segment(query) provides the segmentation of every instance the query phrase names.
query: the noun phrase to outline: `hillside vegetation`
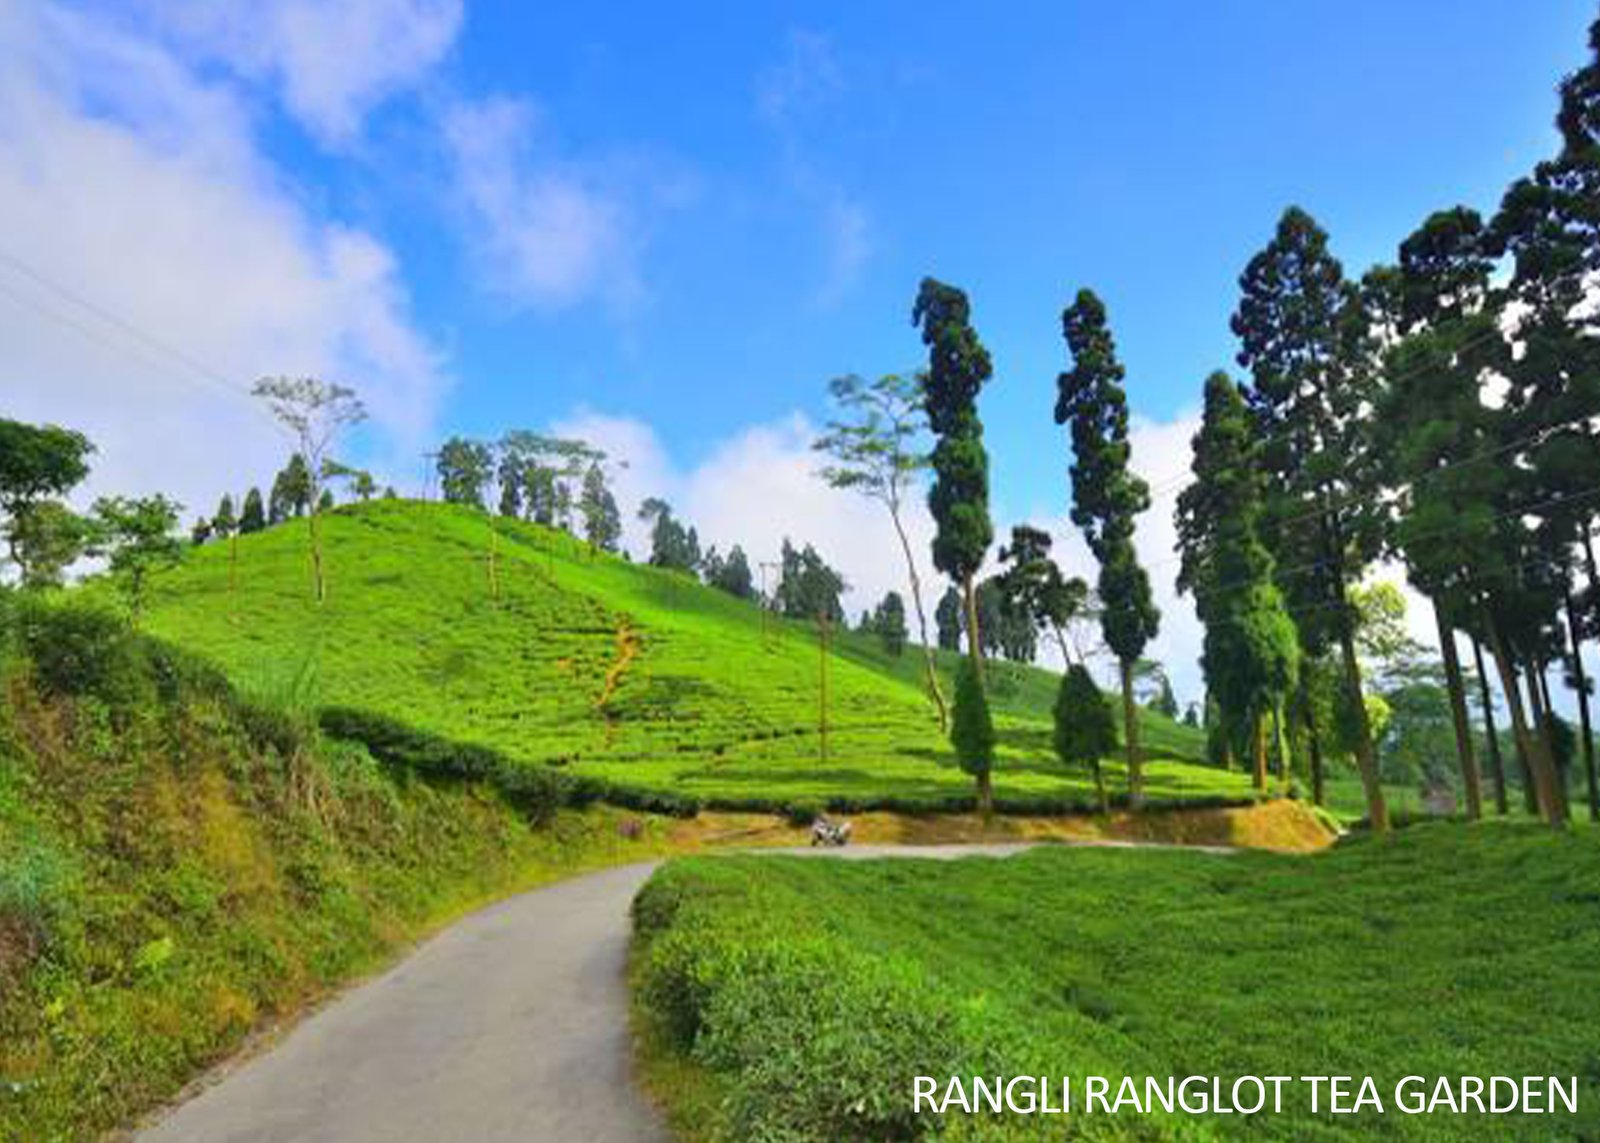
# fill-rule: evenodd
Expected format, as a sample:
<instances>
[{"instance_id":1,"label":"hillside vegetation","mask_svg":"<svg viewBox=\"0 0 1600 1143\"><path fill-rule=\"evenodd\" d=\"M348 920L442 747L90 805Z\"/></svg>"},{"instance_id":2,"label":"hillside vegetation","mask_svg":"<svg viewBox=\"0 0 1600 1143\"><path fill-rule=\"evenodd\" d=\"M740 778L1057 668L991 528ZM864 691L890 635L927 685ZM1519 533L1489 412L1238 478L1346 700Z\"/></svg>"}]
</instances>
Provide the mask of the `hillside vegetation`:
<instances>
[{"instance_id":1,"label":"hillside vegetation","mask_svg":"<svg viewBox=\"0 0 1600 1143\"><path fill-rule=\"evenodd\" d=\"M683 1138L804 1140L950 1138L1269 1139L1588 1139L1600 1135L1600 1026L1593 1018L1600 834L1551 835L1532 826L1431 824L1412 827L1390 840L1364 838L1315 856L1044 848L1003 860L832 862L750 857L678 860L657 873L635 902L637 982L651 1077ZM1286 1096L1286 1115L1025 1117L911 1115L911 1077L1279 1075L1371 1075L1386 1098L1403 1076L1577 1076L1579 1115L1494 1116L1371 1114L1312 1116Z\"/></svg>"},{"instance_id":2,"label":"hillside vegetation","mask_svg":"<svg viewBox=\"0 0 1600 1143\"><path fill-rule=\"evenodd\" d=\"M196 1071L237 1047L253 1027L290 1014L331 987L381 963L412 938L481 902L575 870L662 852L668 843L661 824L641 819L622 832L617 812L559 810L545 787L510 798L496 785L381 764L358 744L328 740L291 704L241 698L216 670L158 642L129 634L120 619L81 609L22 605L0 592L0 1140L10 1143L93 1138L172 1096Z\"/></svg>"},{"instance_id":3,"label":"hillside vegetation","mask_svg":"<svg viewBox=\"0 0 1600 1143\"><path fill-rule=\"evenodd\" d=\"M245 685L280 686L301 678L320 704L382 715L451 740L490 747L524 765L550 764L628 790L661 791L729 808L775 808L832 801L841 806L960 807L971 791L918 684L914 654L896 660L857 636L842 633L824 660L813 627L779 619L686 577L593 552L568 535L519 521L490 517L456 506L384 501L344 508L324 518L330 595L320 608L312 599L303 520L239 539L236 559L226 543L205 545L154 590L148 628L209 656ZM1066 809L1093 802L1089 776L1063 770L1051 751L1049 712L1055 676L1030 668L996 665L994 689L1001 744L996 789L1002 803ZM1194 764L1204 755L1199 733L1145 713L1150 792L1154 800L1248 799L1248 779ZM819 730L819 693L825 664L828 695L826 754ZM1122 788L1120 765L1108 760L1111 789Z\"/></svg>"}]
</instances>

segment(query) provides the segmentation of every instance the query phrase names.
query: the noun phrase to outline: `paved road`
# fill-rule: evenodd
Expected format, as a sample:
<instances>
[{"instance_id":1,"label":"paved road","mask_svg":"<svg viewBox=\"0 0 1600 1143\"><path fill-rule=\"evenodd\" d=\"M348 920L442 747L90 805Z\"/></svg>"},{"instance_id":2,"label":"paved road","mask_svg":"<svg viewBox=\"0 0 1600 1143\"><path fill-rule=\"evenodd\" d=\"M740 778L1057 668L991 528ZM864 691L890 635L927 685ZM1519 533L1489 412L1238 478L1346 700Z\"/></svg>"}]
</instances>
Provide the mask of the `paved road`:
<instances>
[{"instance_id":1,"label":"paved road","mask_svg":"<svg viewBox=\"0 0 1600 1143\"><path fill-rule=\"evenodd\" d=\"M246 1062L136 1138L142 1143L646 1143L668 1136L631 1081L625 974L629 902L655 866L640 864L588 875L519 896L472 915L431 940L385 975L348 992L292 1030L281 1044ZM1024 844L960 846L853 846L843 850L800 850L807 855L847 857L1005 855L1028 847Z\"/></svg>"}]
</instances>

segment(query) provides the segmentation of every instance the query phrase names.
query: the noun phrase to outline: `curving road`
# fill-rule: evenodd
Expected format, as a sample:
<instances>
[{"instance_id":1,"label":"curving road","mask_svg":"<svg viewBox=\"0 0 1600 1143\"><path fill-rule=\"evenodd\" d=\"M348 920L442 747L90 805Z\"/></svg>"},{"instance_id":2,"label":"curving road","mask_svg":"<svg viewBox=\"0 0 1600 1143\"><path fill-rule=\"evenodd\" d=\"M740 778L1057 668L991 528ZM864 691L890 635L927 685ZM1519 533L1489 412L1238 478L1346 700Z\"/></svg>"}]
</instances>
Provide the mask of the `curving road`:
<instances>
[{"instance_id":1,"label":"curving road","mask_svg":"<svg viewBox=\"0 0 1600 1143\"><path fill-rule=\"evenodd\" d=\"M665 1129L632 1082L625 971L631 899L655 866L650 862L591 874L518 896L474 914L429 941L387 973L348 992L297 1026L273 1050L249 1060L136 1137L143 1143L627 1143L667 1139ZM979 854L1004 856L1027 844L952 846L857 846L842 850L782 851L856 858L879 856L946 858Z\"/></svg>"}]
</instances>

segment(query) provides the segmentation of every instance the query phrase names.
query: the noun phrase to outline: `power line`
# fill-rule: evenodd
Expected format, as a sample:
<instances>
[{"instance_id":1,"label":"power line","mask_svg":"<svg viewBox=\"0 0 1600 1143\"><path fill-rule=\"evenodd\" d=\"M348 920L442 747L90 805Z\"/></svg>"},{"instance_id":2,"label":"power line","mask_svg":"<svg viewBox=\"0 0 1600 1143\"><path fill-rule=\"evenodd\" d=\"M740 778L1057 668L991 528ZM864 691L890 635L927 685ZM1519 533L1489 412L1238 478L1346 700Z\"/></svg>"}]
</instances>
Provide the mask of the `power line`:
<instances>
[{"instance_id":1,"label":"power line","mask_svg":"<svg viewBox=\"0 0 1600 1143\"><path fill-rule=\"evenodd\" d=\"M1600 485L1592 485L1574 492L1515 507L1490 517L1485 523L1491 523L1532 513L1542 508L1589 499L1600 494ZM1325 558L1303 564L1273 569L1273 581L1326 569L1328 562ZM1460 530L1459 524L1422 531L1413 535L1412 540L1429 539L1451 534ZM1241 580L1212 586L1207 590L1224 591L1249 585L1251 581ZM1325 606L1348 606L1342 601L1330 601L1326 604L1317 604L1289 610L1302 612ZM1505 570L1519 571L1540 565L1546 561L1537 560Z\"/></svg>"},{"instance_id":2,"label":"power line","mask_svg":"<svg viewBox=\"0 0 1600 1143\"><path fill-rule=\"evenodd\" d=\"M1191 472L1167 478L1149 492L1151 503L1180 492L1195 481ZM1505 331L1496 325L1464 341L1457 347L1458 353L1505 336ZM1252 444L1253 450L1260 451L1273 442L1291 437L1291 430L1285 427L1261 435ZM1393 374L1383 373L1383 380L1388 384L1413 378L1429 371L1426 366L1419 366Z\"/></svg>"},{"instance_id":3,"label":"power line","mask_svg":"<svg viewBox=\"0 0 1600 1143\"><path fill-rule=\"evenodd\" d=\"M151 352L181 365L191 377L243 399L279 433L291 438L289 431L257 403L252 392L220 371L172 344L141 329L128 320L55 280L13 253L0 247L0 261L10 266L15 273L93 316L122 335L124 344L118 346L100 330L86 324L68 312L42 304L41 300L0 284L0 290L14 300L100 344L115 353L135 353L150 367L165 374L165 370Z\"/></svg>"}]
</instances>

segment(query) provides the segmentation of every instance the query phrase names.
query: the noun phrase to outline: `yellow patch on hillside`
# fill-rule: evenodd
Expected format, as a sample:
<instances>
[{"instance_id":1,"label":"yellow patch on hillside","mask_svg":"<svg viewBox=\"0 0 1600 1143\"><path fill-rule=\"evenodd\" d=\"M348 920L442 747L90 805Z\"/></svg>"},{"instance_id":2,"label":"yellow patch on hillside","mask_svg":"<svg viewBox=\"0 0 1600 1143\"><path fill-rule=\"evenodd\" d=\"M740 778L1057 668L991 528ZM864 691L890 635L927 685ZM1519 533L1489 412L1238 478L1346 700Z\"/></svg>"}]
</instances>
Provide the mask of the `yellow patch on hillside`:
<instances>
[{"instance_id":1,"label":"yellow patch on hillside","mask_svg":"<svg viewBox=\"0 0 1600 1143\"><path fill-rule=\"evenodd\" d=\"M1165 810L1145 813L1117 812L1110 815L1043 817L997 816L987 825L975 814L924 816L871 813L848 816L857 843L918 845L1037 841L1131 841L1161 844L1227 846L1306 854L1331 846L1336 835L1310 808L1297 801L1279 800L1245 808ZM676 849L688 851L701 847L792 846L809 844L809 828L792 826L780 818L768 815L705 812L692 821L674 823L668 830Z\"/></svg>"}]
</instances>

